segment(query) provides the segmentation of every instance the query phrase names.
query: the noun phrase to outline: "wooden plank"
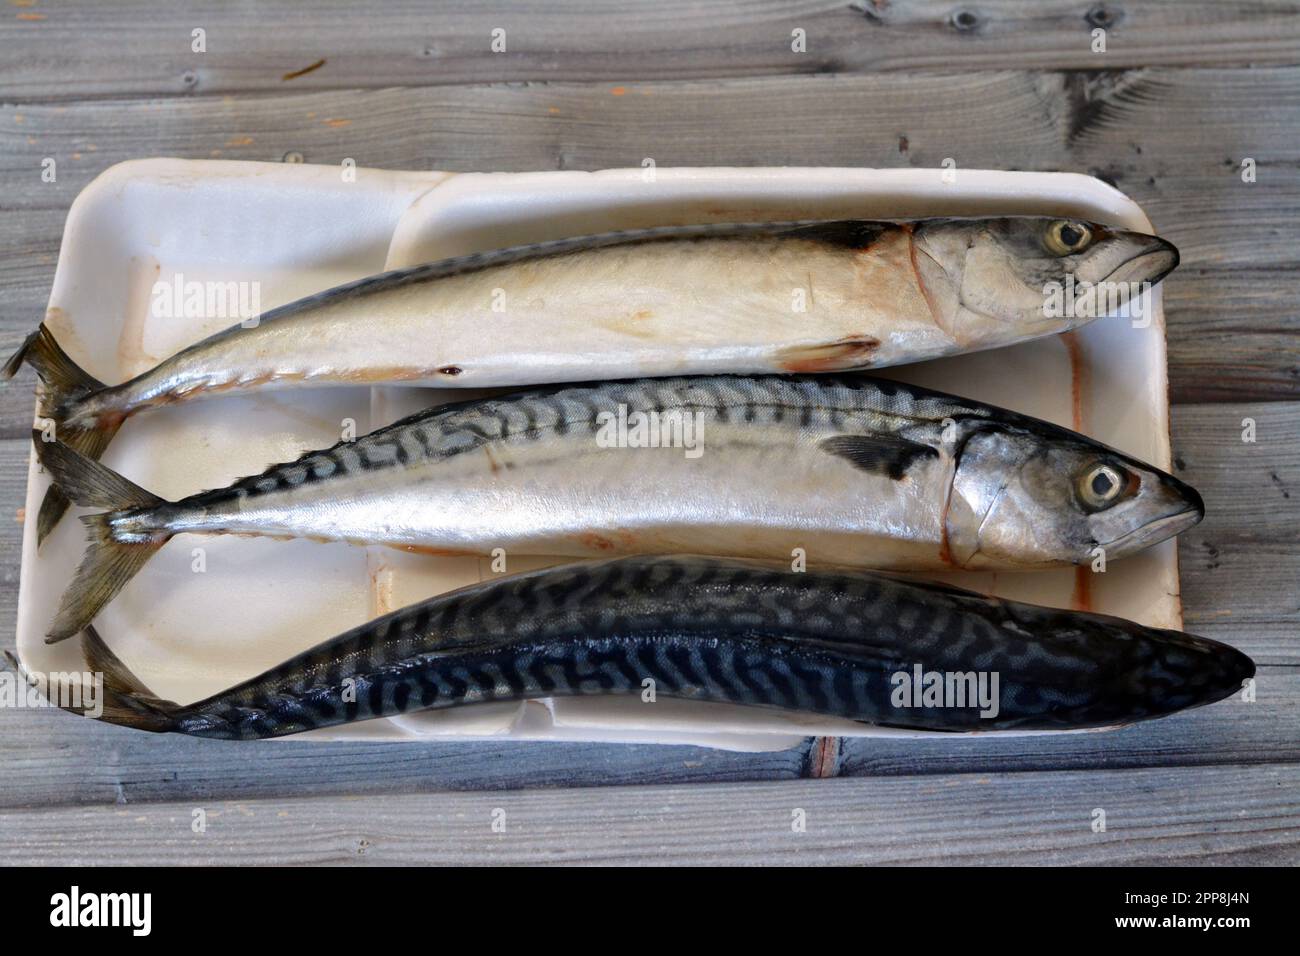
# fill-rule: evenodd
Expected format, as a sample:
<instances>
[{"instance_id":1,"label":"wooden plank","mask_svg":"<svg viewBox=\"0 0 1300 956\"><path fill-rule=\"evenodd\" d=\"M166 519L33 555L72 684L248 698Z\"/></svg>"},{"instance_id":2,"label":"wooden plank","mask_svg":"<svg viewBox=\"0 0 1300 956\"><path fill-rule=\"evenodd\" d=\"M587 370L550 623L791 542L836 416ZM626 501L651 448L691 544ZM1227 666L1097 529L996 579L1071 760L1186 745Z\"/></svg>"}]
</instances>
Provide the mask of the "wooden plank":
<instances>
[{"instance_id":1,"label":"wooden plank","mask_svg":"<svg viewBox=\"0 0 1300 956\"><path fill-rule=\"evenodd\" d=\"M52 208L8 209L8 199L25 188L15 183L13 188L0 188L0 287L4 292L0 299L0 360L6 359L43 317L53 280L66 212L66 204ZM11 439L30 429L34 413L33 376L28 372L11 385L0 380L0 436ZM0 140L0 155L8 157L7 144ZM0 522L6 516L0 512Z\"/></svg>"},{"instance_id":2,"label":"wooden plank","mask_svg":"<svg viewBox=\"0 0 1300 956\"><path fill-rule=\"evenodd\" d=\"M11 157L0 171L6 208L49 208L65 205L93 175L112 163L143 154L207 158L279 160L292 149L311 162L334 164L351 157L361 166L474 170L590 169L637 165L648 156L661 165L824 165L937 167L950 156L959 168L1096 170L1126 189L1145 182L1155 196L1171 199L1217 184L1220 197L1211 203L1203 194L1197 237L1216 257L1234 254L1224 235L1206 230L1219 209L1234 217L1241 202L1267 209L1260 192L1294 188L1300 146L1292 132L1300 115L1300 67L1247 70L1136 70L1102 74L1012 72L781 77L702 82L648 82L614 88L560 83L355 91L290 92L244 99L208 98L0 105L0 146ZM1242 183L1237 168L1245 156L1257 160L1257 182ZM56 182L41 182L41 162L51 156L59 162ZM1275 214L1266 221L1269 230L1284 230L1287 220Z\"/></svg>"},{"instance_id":3,"label":"wooden plank","mask_svg":"<svg viewBox=\"0 0 1300 956\"><path fill-rule=\"evenodd\" d=\"M87 102L34 106L0 105L0 149L8 158L0 169L0 275L7 292L0 314L0 348L11 350L40 318L48 293L66 207L91 178L108 165L148 152L200 158L279 159L290 149L327 164L349 156L364 165L392 168L500 169L593 168L637 165L648 154L662 165L772 164L934 166L950 155L962 166L1093 171L1112 180L1147 208L1156 223L1183 251L1183 267L1166 283L1171 340L1171 390L1176 401L1276 399L1300 396L1300 343L1291 307L1300 292L1291 224L1300 213L1300 145L1290 131L1300 126L1300 69L1260 70L1141 70L1088 79L1076 75L1007 73L937 76L796 77L703 84L659 83L628 88L622 97L591 86L553 85L307 93L248 99L236 104L213 98L161 102ZM15 437L30 424L30 400L16 389L0 389L0 435ZM1242 183L1236 163L1247 155L1258 162L1256 183ZM59 175L54 183L40 182L41 162L54 157ZM1214 143L1213 156L1197 143Z\"/></svg>"},{"instance_id":4,"label":"wooden plank","mask_svg":"<svg viewBox=\"0 0 1300 956\"><path fill-rule=\"evenodd\" d=\"M1092 4L1061 0L1042 0L1031 5L1005 0L965 4L939 0L728 0L701 5L690 0L515 3L488 13L455 0L387 2L381 11L336 0L305 8L288 0L222 8L196 2L156 4L133 0L108 6L92 2L25 5L0 20L0 75L6 76L6 98L28 102L97 96L210 95L267 91L571 80L614 84L637 80L715 78L743 75L999 69L1013 63L1023 68L1089 70L1142 66L1294 64L1300 25L1295 2L1216 3L1210 0ZM1093 29L1106 28L1106 52L1093 52ZM505 51L492 52L493 29L505 30ZM205 29L205 52L194 52L192 30ZM794 30L805 31L804 53L794 51Z\"/></svg>"},{"instance_id":5,"label":"wooden plank","mask_svg":"<svg viewBox=\"0 0 1300 956\"><path fill-rule=\"evenodd\" d=\"M172 802L120 808L79 808L0 812L0 861L43 865L166 864L787 864L1264 863L1283 865L1300 861L1300 811L1294 799L1300 767L1290 765L1133 771L1051 772L715 785L400 795L382 798ZM204 832L192 832L197 809L204 813ZM1104 811L1105 831L1093 830L1098 810Z\"/></svg>"},{"instance_id":6,"label":"wooden plank","mask_svg":"<svg viewBox=\"0 0 1300 956\"><path fill-rule=\"evenodd\" d=\"M13 615L5 613L4 600L9 599L11 608L18 583L21 561L21 543L24 515L22 510L25 502L29 451L22 446L30 444L30 439L0 439L0 646L11 646L13 637Z\"/></svg>"},{"instance_id":7,"label":"wooden plank","mask_svg":"<svg viewBox=\"0 0 1300 956\"><path fill-rule=\"evenodd\" d=\"M766 753L738 753L691 746L674 746L493 741L466 743L314 743L303 741L260 741L249 744L144 734L50 710L0 711L0 764L7 780L0 794L0 808L88 805L133 805L164 800L273 799L307 796L386 795L437 790L551 789L560 786L678 785L718 781L792 780L807 774L810 740L789 750Z\"/></svg>"},{"instance_id":8,"label":"wooden plank","mask_svg":"<svg viewBox=\"0 0 1300 956\"><path fill-rule=\"evenodd\" d=\"M1300 661L1300 604L1295 596L1300 592L1300 430L1294 402L1253 404L1174 406L1172 420L1176 472L1200 491L1207 505L1206 520L1180 537L1180 565L1185 624L1190 631L1237 645L1262 663L1297 665ZM1255 422L1255 443L1242 442L1243 420Z\"/></svg>"},{"instance_id":9,"label":"wooden plank","mask_svg":"<svg viewBox=\"0 0 1300 956\"><path fill-rule=\"evenodd\" d=\"M1175 272L1165 284L1165 308L1167 325L1171 401L1177 403L1281 401L1300 399L1300 325L1297 307L1300 298L1300 271L1290 267L1256 269L1251 267L1203 268L1194 263Z\"/></svg>"}]
</instances>

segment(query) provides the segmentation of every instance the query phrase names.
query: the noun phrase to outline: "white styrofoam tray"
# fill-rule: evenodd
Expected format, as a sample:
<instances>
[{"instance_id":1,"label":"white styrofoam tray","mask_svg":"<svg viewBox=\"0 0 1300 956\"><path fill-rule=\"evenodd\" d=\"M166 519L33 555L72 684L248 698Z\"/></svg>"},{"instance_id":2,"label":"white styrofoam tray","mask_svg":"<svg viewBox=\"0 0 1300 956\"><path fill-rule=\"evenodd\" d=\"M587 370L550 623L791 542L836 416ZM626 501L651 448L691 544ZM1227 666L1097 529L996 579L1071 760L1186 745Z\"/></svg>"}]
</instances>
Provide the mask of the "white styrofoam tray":
<instances>
[{"instance_id":1,"label":"white styrofoam tray","mask_svg":"<svg viewBox=\"0 0 1300 956\"><path fill-rule=\"evenodd\" d=\"M110 167L78 196L69 213L46 321L72 358L101 380L121 382L230 323L230 319L156 319L149 303L159 280L240 280L260 282L262 310L367 274L449 256L545 239L658 224L816 218L1037 214L1086 218L1151 232L1151 225L1136 203L1094 178L1072 174L961 170L947 183L937 169L727 168L488 174L359 170L349 182L336 167L151 158ZM421 556L381 548L248 538L178 537L168 544L97 620L111 646L157 694L186 703L220 691L379 613L493 575L486 560ZM1170 461L1164 322L1158 287L1149 294L1147 328L1120 317L1103 318L1076 332L1005 349L895 369L885 374L1057 421L1167 470ZM213 487L338 440L346 418L362 433L429 404L468 396L465 391L348 387L214 399L142 414L128 422L106 453L104 463L169 499ZM811 734L899 735L846 721L739 706L636 698L560 699L412 714L302 734L315 739L515 738L690 743L746 750L782 749ZM1094 575L1087 569L1024 573L953 573L940 576L964 586L1043 604L1094 609L1162 627L1181 627L1176 548L1171 540ZM66 519L37 553L34 520L25 523L17 630L19 659L34 672L81 670L78 641L46 646L42 635L84 549L80 522ZM32 459L25 514L34 516L49 481ZM510 573L564 560L510 558ZM195 548L203 548L206 571L195 574Z\"/></svg>"}]
</instances>

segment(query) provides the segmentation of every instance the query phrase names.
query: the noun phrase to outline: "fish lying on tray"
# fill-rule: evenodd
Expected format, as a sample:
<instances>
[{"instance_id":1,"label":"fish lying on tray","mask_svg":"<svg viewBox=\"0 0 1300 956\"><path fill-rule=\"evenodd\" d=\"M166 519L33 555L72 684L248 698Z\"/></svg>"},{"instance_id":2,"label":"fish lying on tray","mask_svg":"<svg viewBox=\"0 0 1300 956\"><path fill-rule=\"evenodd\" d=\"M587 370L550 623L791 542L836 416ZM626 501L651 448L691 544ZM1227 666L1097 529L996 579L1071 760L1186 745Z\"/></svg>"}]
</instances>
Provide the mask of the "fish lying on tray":
<instances>
[{"instance_id":1,"label":"fish lying on tray","mask_svg":"<svg viewBox=\"0 0 1300 956\"><path fill-rule=\"evenodd\" d=\"M460 257L367 278L273 309L252 327L237 325L189 347L129 381L110 386L93 379L70 359L43 325L3 367L9 376L26 360L44 383L40 414L57 423L60 439L91 459L99 457L125 419L144 409L229 392L307 385L393 383L463 387L524 385L668 375L858 370L1004 346L1080 326L1099 313L1069 301L1056 317L1047 313L1045 287L1055 282L1082 301L1105 281L1107 309L1124 305L1143 283L1156 283L1177 265L1178 251L1163 239L1086 222L1036 217L774 223L664 227L573 238ZM58 489L50 490L37 518L38 541L43 540L68 506Z\"/></svg>"},{"instance_id":2,"label":"fish lying on tray","mask_svg":"<svg viewBox=\"0 0 1300 956\"><path fill-rule=\"evenodd\" d=\"M215 490L168 503L58 442L36 441L41 462L74 503L111 509L85 518L90 545L48 634L53 641L77 634L171 536L187 533L306 537L444 553L600 556L628 553L694 553L788 560L797 546L818 564L904 569L1024 569L1093 561L1101 547L1108 559L1119 559L1195 524L1204 512L1198 493L1170 475L1064 428L1009 411L895 382L853 376L712 376L548 387L439 407ZM640 427L656 447L632 441L633 430Z\"/></svg>"},{"instance_id":3,"label":"fish lying on tray","mask_svg":"<svg viewBox=\"0 0 1300 956\"><path fill-rule=\"evenodd\" d=\"M1068 612L993 598L946 586L849 571L800 573L707 557L638 557L558 567L481 583L423 601L347 631L250 680L194 704L158 700L90 630L85 637L88 670L104 674L101 720L146 730L231 739L268 738L370 718L486 702L583 695L657 695L802 711L890 727L932 731L1066 730L1111 727L1221 700L1238 690L1256 669L1249 657L1222 643L1096 614Z\"/></svg>"}]
</instances>

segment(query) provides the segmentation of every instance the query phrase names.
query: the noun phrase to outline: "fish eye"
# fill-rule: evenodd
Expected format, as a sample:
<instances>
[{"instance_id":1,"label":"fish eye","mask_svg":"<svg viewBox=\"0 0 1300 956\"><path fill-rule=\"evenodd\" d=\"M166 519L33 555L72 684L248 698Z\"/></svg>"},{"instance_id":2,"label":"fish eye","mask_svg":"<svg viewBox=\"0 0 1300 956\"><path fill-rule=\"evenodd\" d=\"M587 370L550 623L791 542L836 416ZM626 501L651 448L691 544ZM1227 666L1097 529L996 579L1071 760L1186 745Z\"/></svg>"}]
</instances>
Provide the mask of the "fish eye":
<instances>
[{"instance_id":1,"label":"fish eye","mask_svg":"<svg viewBox=\"0 0 1300 956\"><path fill-rule=\"evenodd\" d=\"M1057 220L1050 225L1044 237L1044 245L1048 251L1057 256L1063 256L1080 252L1087 248L1091 243L1093 238L1092 231L1087 224L1077 221Z\"/></svg>"},{"instance_id":2,"label":"fish eye","mask_svg":"<svg viewBox=\"0 0 1300 956\"><path fill-rule=\"evenodd\" d=\"M1085 507L1094 510L1102 510L1115 503L1124 489L1126 482L1122 474L1115 467L1103 462L1085 469L1079 477L1077 485L1078 496Z\"/></svg>"}]
</instances>

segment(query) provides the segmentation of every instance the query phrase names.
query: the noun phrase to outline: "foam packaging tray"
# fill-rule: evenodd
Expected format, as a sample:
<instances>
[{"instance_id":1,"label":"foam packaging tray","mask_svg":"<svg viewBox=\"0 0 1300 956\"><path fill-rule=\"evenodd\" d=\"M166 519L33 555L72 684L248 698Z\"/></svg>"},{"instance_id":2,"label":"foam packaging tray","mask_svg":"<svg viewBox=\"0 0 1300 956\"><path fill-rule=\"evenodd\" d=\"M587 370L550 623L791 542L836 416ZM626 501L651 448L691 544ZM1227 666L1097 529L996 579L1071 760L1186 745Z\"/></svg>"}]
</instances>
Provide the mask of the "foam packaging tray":
<instances>
[{"instance_id":1,"label":"foam packaging tray","mask_svg":"<svg viewBox=\"0 0 1300 956\"><path fill-rule=\"evenodd\" d=\"M114 165L88 186L70 208L46 321L73 358L102 381L121 382L226 325L227 319L156 318L150 309L152 288L161 279L259 281L262 310L383 269L537 240L650 225L777 219L1029 214L1081 217L1150 232L1151 225L1136 203L1094 178L1072 174L960 170L946 183L939 170L747 168L628 170L494 174L356 170L355 182L345 181L338 167L153 159ZM382 548L248 538L178 537L168 544L97 620L110 645L158 695L185 702L222 690L379 613L493 575L487 560L419 556ZM890 377L979 399L1061 423L1166 469L1170 462L1164 322L1158 287L1148 294L1149 326L1139 329L1124 316L1103 318L1075 332L1006 349L889 370ZM467 391L346 387L218 398L140 415L125 426L105 455L105 463L165 498L213 487L338 440L345 418L363 433L432 403L468 397ZM311 732L297 738L389 740L499 738L688 743L742 750L779 750L811 734L949 737L869 728L853 722L728 705L666 700L644 705L638 697L543 700L420 713ZM1171 540L1094 575L1087 568L1027 573L951 573L940 578L1003 596L1061 607L1085 607L1162 627L1181 627L1176 546ZM83 669L77 640L47 647L42 635L84 549L80 522L66 519L37 554L34 519L24 529L17 644L24 667L39 672ZM32 459L25 513L34 517L49 481ZM564 560L510 558L511 573ZM206 572L194 573L195 547L205 549Z\"/></svg>"}]
</instances>

